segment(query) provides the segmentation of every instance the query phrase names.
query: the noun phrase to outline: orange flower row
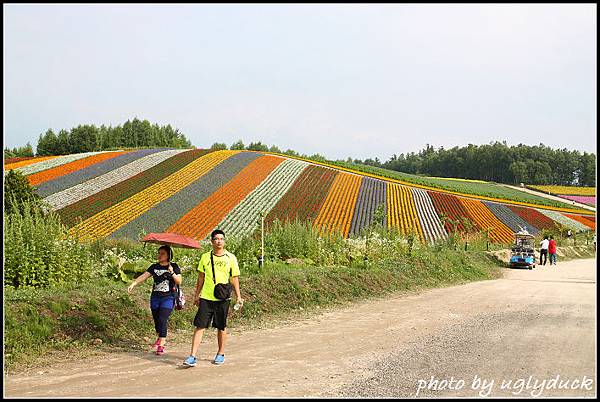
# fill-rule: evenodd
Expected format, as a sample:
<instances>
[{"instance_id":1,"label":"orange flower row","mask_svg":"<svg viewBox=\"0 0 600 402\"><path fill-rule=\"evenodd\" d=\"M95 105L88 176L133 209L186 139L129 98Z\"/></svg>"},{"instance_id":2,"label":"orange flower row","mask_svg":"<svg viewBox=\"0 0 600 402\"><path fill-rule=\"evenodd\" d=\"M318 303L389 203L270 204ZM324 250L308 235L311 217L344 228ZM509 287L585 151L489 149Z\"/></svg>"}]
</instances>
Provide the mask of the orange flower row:
<instances>
[{"instance_id":1,"label":"orange flower row","mask_svg":"<svg viewBox=\"0 0 600 402\"><path fill-rule=\"evenodd\" d=\"M238 204L256 187L281 163L285 160L283 158L266 155L253 160L232 179L187 213L168 229L167 231L192 237L201 240L205 238L222 220L234 207Z\"/></svg>"},{"instance_id":2,"label":"orange flower row","mask_svg":"<svg viewBox=\"0 0 600 402\"><path fill-rule=\"evenodd\" d=\"M47 160L56 158L59 156L45 156L41 157L37 157L12 163L11 163L4 165L4 169L5 171L22 167L30 165Z\"/></svg>"},{"instance_id":3,"label":"orange flower row","mask_svg":"<svg viewBox=\"0 0 600 402\"><path fill-rule=\"evenodd\" d=\"M116 152L110 152L97 154L81 159L32 174L27 177L30 185L34 186L65 175L112 158L128 152L130 151L120 151Z\"/></svg>"},{"instance_id":4,"label":"orange flower row","mask_svg":"<svg viewBox=\"0 0 600 402\"><path fill-rule=\"evenodd\" d=\"M593 230L595 230L595 221L591 220L586 217L579 215L564 213L562 214L569 218L570 218L579 222L589 227Z\"/></svg>"},{"instance_id":5,"label":"orange flower row","mask_svg":"<svg viewBox=\"0 0 600 402\"><path fill-rule=\"evenodd\" d=\"M334 180L322 207L313 225L318 228L324 233L338 232L344 237L348 237L356 202L361 184L362 176L340 172Z\"/></svg>"},{"instance_id":6,"label":"orange flower row","mask_svg":"<svg viewBox=\"0 0 600 402\"><path fill-rule=\"evenodd\" d=\"M477 200L459 197L460 202L470 214L477 225L483 229L490 229L489 235L492 242L501 243L511 243L514 238L514 232L494 215L481 201Z\"/></svg>"},{"instance_id":7,"label":"orange flower row","mask_svg":"<svg viewBox=\"0 0 600 402\"><path fill-rule=\"evenodd\" d=\"M420 221L418 217L412 191L409 187L392 183L387 183L387 224L388 228L395 228L400 230L404 235L414 231L418 236L421 241L425 241Z\"/></svg>"}]
</instances>

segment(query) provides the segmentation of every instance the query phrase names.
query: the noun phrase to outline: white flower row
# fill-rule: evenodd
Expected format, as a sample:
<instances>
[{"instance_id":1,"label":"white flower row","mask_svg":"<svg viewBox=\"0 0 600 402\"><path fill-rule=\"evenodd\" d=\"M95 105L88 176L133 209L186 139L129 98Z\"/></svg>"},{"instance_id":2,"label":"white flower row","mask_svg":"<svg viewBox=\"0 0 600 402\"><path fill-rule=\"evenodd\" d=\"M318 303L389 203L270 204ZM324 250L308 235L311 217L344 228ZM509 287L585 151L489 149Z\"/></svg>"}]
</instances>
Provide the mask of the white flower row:
<instances>
[{"instance_id":1,"label":"white flower row","mask_svg":"<svg viewBox=\"0 0 600 402\"><path fill-rule=\"evenodd\" d=\"M220 223L217 227L223 230L229 235L235 236L240 235L249 235L258 225L261 211L268 213L288 190L296 179L309 164L303 161L291 159L286 159L259 185L238 204Z\"/></svg>"},{"instance_id":2,"label":"white flower row","mask_svg":"<svg viewBox=\"0 0 600 402\"><path fill-rule=\"evenodd\" d=\"M45 200L49 204L56 210L60 209L97 193L134 176L148 169L177 154L187 151L187 149L176 149L163 151L151 154L136 160L126 165L82 183L46 197Z\"/></svg>"},{"instance_id":3,"label":"white flower row","mask_svg":"<svg viewBox=\"0 0 600 402\"><path fill-rule=\"evenodd\" d=\"M590 230L590 228L580 222L563 215L559 212L550 210L542 209L536 209L541 213L545 215L551 219L567 227L568 228L577 230L584 231Z\"/></svg>"},{"instance_id":4,"label":"white flower row","mask_svg":"<svg viewBox=\"0 0 600 402\"><path fill-rule=\"evenodd\" d=\"M14 170L19 171L24 175L30 175L42 171L46 170L68 163L91 156L104 153L111 152L120 152L118 151L100 151L96 152L90 152L75 154L60 156L22 167L16 169Z\"/></svg>"},{"instance_id":5,"label":"white flower row","mask_svg":"<svg viewBox=\"0 0 600 402\"><path fill-rule=\"evenodd\" d=\"M424 233L429 242L433 242L436 240L446 238L447 234L443 226L439 217L436 212L430 197L426 191L416 188L412 188L413 196L418 216L419 216Z\"/></svg>"}]
</instances>

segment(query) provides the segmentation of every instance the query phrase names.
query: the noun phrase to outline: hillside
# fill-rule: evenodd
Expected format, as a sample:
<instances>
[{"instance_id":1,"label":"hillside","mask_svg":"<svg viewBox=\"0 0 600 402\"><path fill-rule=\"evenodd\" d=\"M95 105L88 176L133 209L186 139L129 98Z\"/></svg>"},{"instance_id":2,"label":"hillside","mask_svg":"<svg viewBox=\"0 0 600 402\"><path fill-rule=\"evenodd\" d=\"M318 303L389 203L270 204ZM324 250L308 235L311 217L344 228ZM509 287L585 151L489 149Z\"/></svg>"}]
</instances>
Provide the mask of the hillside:
<instances>
[{"instance_id":1,"label":"hillside","mask_svg":"<svg viewBox=\"0 0 600 402\"><path fill-rule=\"evenodd\" d=\"M337 231L346 237L357 234L376 219L378 208L382 211L383 224L406 233L414 231L422 241L432 241L446 237L451 230L467 230L470 225L481 230L491 229L490 237L493 242L510 242L514 232L524 225L533 233L555 227L555 222L574 230L583 231L595 228L595 214L567 206L534 205L535 197L525 201L513 201L478 193L473 187L463 192L410 183L396 179L264 152L246 151L156 148L118 151L94 152L19 160L5 165L5 171L12 169L20 170L69 227L83 239L112 238L137 238L141 232L171 231L203 240L216 226L222 228L230 235L249 234L257 228L261 211L265 212L267 226L276 220L297 219L312 222L325 232ZM464 186L494 185L486 183L452 181Z\"/></svg>"}]
</instances>

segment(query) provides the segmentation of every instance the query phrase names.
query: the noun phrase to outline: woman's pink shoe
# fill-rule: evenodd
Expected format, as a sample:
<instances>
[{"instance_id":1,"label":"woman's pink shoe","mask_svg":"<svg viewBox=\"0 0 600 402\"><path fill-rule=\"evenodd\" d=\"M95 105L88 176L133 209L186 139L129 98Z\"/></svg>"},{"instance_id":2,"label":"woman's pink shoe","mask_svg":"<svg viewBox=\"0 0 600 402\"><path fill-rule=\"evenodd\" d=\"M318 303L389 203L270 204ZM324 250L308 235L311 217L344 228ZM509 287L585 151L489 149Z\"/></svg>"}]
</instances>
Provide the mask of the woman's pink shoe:
<instances>
[{"instance_id":1,"label":"woman's pink shoe","mask_svg":"<svg viewBox=\"0 0 600 402\"><path fill-rule=\"evenodd\" d=\"M160 338L157 338L157 339L153 345L152 344L152 348L156 350L157 348L160 344Z\"/></svg>"},{"instance_id":2,"label":"woman's pink shoe","mask_svg":"<svg viewBox=\"0 0 600 402\"><path fill-rule=\"evenodd\" d=\"M159 346L161 345L157 346L156 354L159 355L163 355L165 352L164 346Z\"/></svg>"}]
</instances>

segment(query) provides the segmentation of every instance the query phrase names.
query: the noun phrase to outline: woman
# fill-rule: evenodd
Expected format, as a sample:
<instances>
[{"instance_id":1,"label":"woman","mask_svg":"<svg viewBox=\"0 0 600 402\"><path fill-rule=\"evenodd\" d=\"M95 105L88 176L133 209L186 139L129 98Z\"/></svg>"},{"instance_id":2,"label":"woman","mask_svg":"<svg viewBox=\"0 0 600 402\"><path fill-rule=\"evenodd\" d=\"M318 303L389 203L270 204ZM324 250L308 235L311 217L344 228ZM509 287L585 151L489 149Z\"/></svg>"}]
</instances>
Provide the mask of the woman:
<instances>
[{"instance_id":1,"label":"woman","mask_svg":"<svg viewBox=\"0 0 600 402\"><path fill-rule=\"evenodd\" d=\"M142 283L147 279L152 276L154 280L153 288L150 301L150 305L158 338L152 347L156 347L156 354L161 355L165 353L165 343L167 332L169 318L173 310L175 303L176 294L173 290L174 286L181 284L182 280L180 269L176 263L171 262L173 254L171 247L163 245L158 250L158 263L153 264L128 287L128 292L131 293L134 287Z\"/></svg>"}]
</instances>

